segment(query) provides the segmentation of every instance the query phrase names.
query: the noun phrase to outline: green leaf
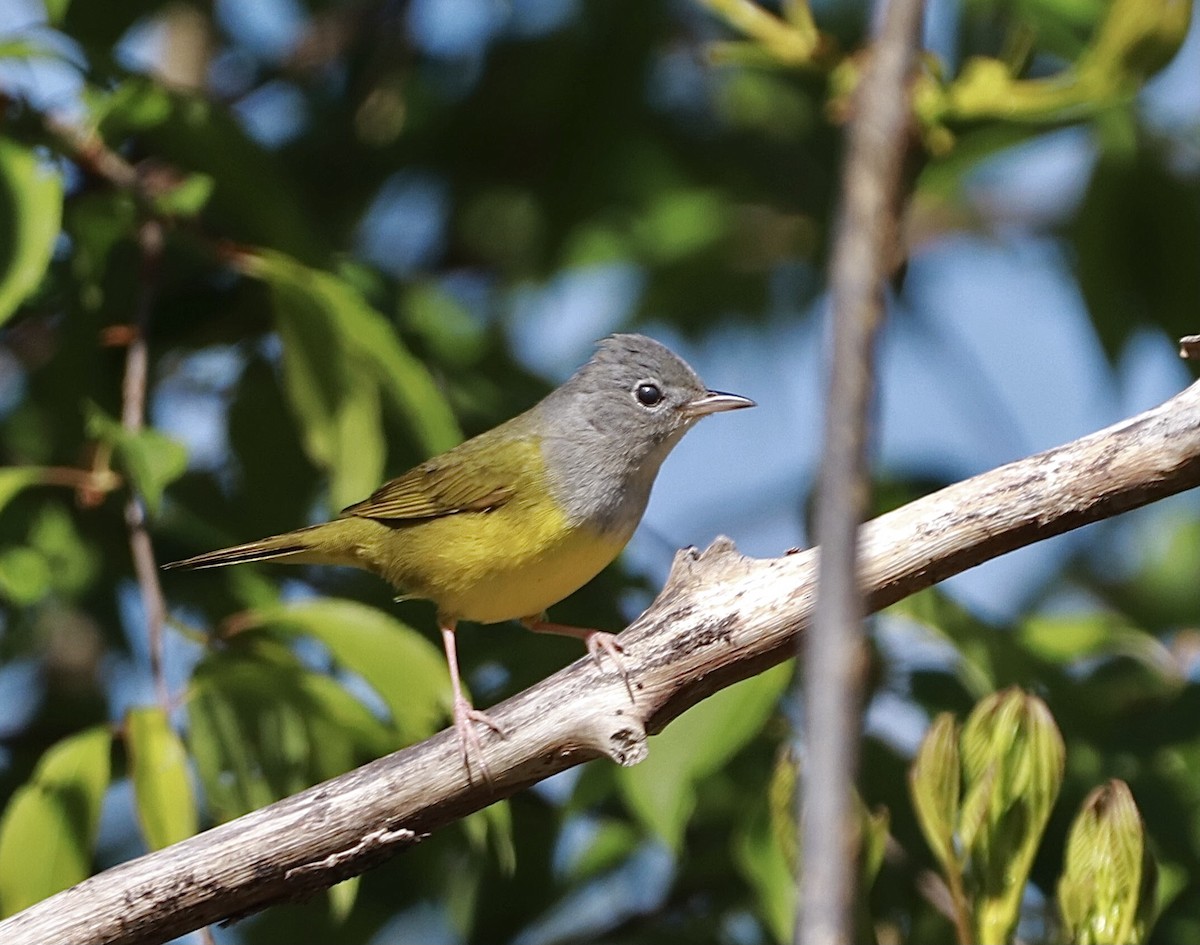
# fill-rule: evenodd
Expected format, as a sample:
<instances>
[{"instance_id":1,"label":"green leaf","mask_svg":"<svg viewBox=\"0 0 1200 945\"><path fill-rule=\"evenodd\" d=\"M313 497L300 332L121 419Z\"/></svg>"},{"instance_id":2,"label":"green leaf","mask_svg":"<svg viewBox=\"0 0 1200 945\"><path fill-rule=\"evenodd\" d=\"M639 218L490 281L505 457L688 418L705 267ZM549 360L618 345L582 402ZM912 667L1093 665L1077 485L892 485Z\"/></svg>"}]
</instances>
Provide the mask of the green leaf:
<instances>
[{"instance_id":1,"label":"green leaf","mask_svg":"<svg viewBox=\"0 0 1200 945\"><path fill-rule=\"evenodd\" d=\"M140 76L134 76L121 81L112 88L87 86L85 101L88 106L91 120L97 128L97 132L106 140L116 140L132 131L144 131L159 126L171 116L173 109L172 95L164 86Z\"/></svg>"},{"instance_id":2,"label":"green leaf","mask_svg":"<svg viewBox=\"0 0 1200 945\"><path fill-rule=\"evenodd\" d=\"M263 638L247 644L236 638L231 650L212 655L199 665L193 677L193 694L189 702L188 741L209 806L218 820L226 820L294 793L395 748L397 739L365 706L329 677L304 669L285 646Z\"/></svg>"},{"instance_id":3,"label":"green leaf","mask_svg":"<svg viewBox=\"0 0 1200 945\"><path fill-rule=\"evenodd\" d=\"M57 26L61 24L67 13L70 6L71 0L43 0L43 4L47 15L48 21L51 26Z\"/></svg>"},{"instance_id":4,"label":"green leaf","mask_svg":"<svg viewBox=\"0 0 1200 945\"><path fill-rule=\"evenodd\" d=\"M745 827L736 833L732 851L734 863L754 893L758 913L774 940L782 945L791 942L794 929L796 902L796 884L792 865L780 844L776 829L765 805L761 805ZM792 848L795 844L793 831Z\"/></svg>"},{"instance_id":5,"label":"green leaf","mask_svg":"<svg viewBox=\"0 0 1200 945\"><path fill-rule=\"evenodd\" d=\"M403 346L389 322L370 306L349 283L332 274L307 267L281 254L267 251L242 258L243 270L267 282L272 291L279 333L284 344L285 383L303 429L306 450L314 461L334 474L333 498L339 507L367 495L383 477L384 445L379 412L381 399L398 409L428 455L443 452L461 440L461 433L446 399L423 364Z\"/></svg>"},{"instance_id":6,"label":"green leaf","mask_svg":"<svg viewBox=\"0 0 1200 945\"><path fill-rule=\"evenodd\" d=\"M1062 738L1046 705L1039 699L1014 688L987 697L975 707L962 729L961 748L965 792L959 833L967 865L966 875L968 894L972 900L976 936L981 942L1007 941L1017 921L1022 892L1063 777L1065 751Z\"/></svg>"},{"instance_id":7,"label":"green leaf","mask_svg":"<svg viewBox=\"0 0 1200 945\"><path fill-rule=\"evenodd\" d=\"M182 475L187 469L187 449L177 441L151 428L145 428L135 432L130 431L95 405L88 402L86 406L87 428L89 434L111 445L116 451L122 466L145 503L149 514L156 515L166 486Z\"/></svg>"},{"instance_id":8,"label":"green leaf","mask_svg":"<svg viewBox=\"0 0 1200 945\"><path fill-rule=\"evenodd\" d=\"M342 924L349 915L357 899L362 875L356 875L333 885L327 891L330 913L332 920L335 924Z\"/></svg>"},{"instance_id":9,"label":"green leaf","mask_svg":"<svg viewBox=\"0 0 1200 945\"><path fill-rule=\"evenodd\" d=\"M1070 224L1075 272L1097 333L1111 359L1116 360L1128 338L1141 326L1152 324L1175 338L1195 332L1195 299L1200 296L1200 268L1194 264L1200 252L1200 215L1196 211L1195 190L1168 167L1163 149L1139 140L1133 155L1102 151L1082 203ZM1142 314L1142 318L1130 318L1131 304Z\"/></svg>"},{"instance_id":10,"label":"green leaf","mask_svg":"<svg viewBox=\"0 0 1200 945\"><path fill-rule=\"evenodd\" d=\"M1137 945L1146 940L1153 922L1156 900L1154 863L1145 846L1144 826L1128 786L1121 780L1112 780L1088 794L1072 826L1067 843L1064 870L1058 885L1058 902L1069 941L1084 945Z\"/></svg>"},{"instance_id":11,"label":"green leaf","mask_svg":"<svg viewBox=\"0 0 1200 945\"><path fill-rule=\"evenodd\" d=\"M140 216L136 201L131 194L120 191L86 191L75 195L65 208L65 229L72 240L73 250L70 261L71 275L80 282L79 293L80 301L86 310L93 311L101 307L112 285L105 282L110 260L121 257L115 252L119 246L131 244L135 239Z\"/></svg>"},{"instance_id":12,"label":"green leaf","mask_svg":"<svg viewBox=\"0 0 1200 945\"><path fill-rule=\"evenodd\" d=\"M45 59L60 60L64 58L61 52L34 36L19 36L0 39L0 61L13 59L22 60L32 60Z\"/></svg>"},{"instance_id":13,"label":"green leaf","mask_svg":"<svg viewBox=\"0 0 1200 945\"><path fill-rule=\"evenodd\" d=\"M21 491L31 485L37 484L40 480L40 470L36 467L13 467L0 469L0 511Z\"/></svg>"},{"instance_id":14,"label":"green leaf","mask_svg":"<svg viewBox=\"0 0 1200 945\"><path fill-rule=\"evenodd\" d=\"M155 195L153 205L156 212L165 215L186 218L197 216L208 202L213 192L215 182L209 174L195 173L186 176L164 193Z\"/></svg>"},{"instance_id":15,"label":"green leaf","mask_svg":"<svg viewBox=\"0 0 1200 945\"><path fill-rule=\"evenodd\" d=\"M434 733L442 722L451 699L448 671L441 651L415 630L383 611L354 601L327 598L253 613L252 620L272 630L286 634L304 634L322 641L338 664L362 677L386 703L402 742L415 742Z\"/></svg>"},{"instance_id":16,"label":"green leaf","mask_svg":"<svg viewBox=\"0 0 1200 945\"><path fill-rule=\"evenodd\" d=\"M667 191L659 194L652 205L633 228L642 254L656 263L671 263L709 247L723 236L728 224L729 211L722 196L716 191L700 189Z\"/></svg>"},{"instance_id":17,"label":"green leaf","mask_svg":"<svg viewBox=\"0 0 1200 945\"><path fill-rule=\"evenodd\" d=\"M716 693L690 709L652 740L648 757L638 765L617 771L618 783L625 801L643 825L677 850L681 848L684 830L693 811L698 783L718 770L758 733L788 684L792 670L790 661Z\"/></svg>"},{"instance_id":18,"label":"green leaf","mask_svg":"<svg viewBox=\"0 0 1200 945\"><path fill-rule=\"evenodd\" d=\"M91 585L99 570L98 553L76 530L71 514L61 505L53 504L42 507L29 530L28 543L43 557L49 568L51 586L57 591L70 596L78 595Z\"/></svg>"},{"instance_id":19,"label":"green leaf","mask_svg":"<svg viewBox=\"0 0 1200 945\"><path fill-rule=\"evenodd\" d=\"M102 801L110 780L110 732L106 726L96 726L63 740L46 751L29 782L17 791L0 821L0 914L10 915L85 879L89 874Z\"/></svg>"},{"instance_id":20,"label":"green leaf","mask_svg":"<svg viewBox=\"0 0 1200 945\"><path fill-rule=\"evenodd\" d=\"M52 585L52 573L46 558L36 550L28 547L14 547L0 551L0 597L18 606L27 606L45 597Z\"/></svg>"},{"instance_id":21,"label":"green leaf","mask_svg":"<svg viewBox=\"0 0 1200 945\"><path fill-rule=\"evenodd\" d=\"M62 181L58 174L46 169L32 152L11 140L0 137L0 324L7 320L37 287L48 267L61 226L63 197Z\"/></svg>"},{"instance_id":22,"label":"green leaf","mask_svg":"<svg viewBox=\"0 0 1200 945\"><path fill-rule=\"evenodd\" d=\"M1070 666L1088 658L1111 656L1126 656L1167 677L1176 676L1175 659L1168 648L1156 638L1117 614L1105 611L1092 613L1063 615L1038 615L1023 621L1019 628L1019 641L1042 659Z\"/></svg>"},{"instance_id":23,"label":"green leaf","mask_svg":"<svg viewBox=\"0 0 1200 945\"><path fill-rule=\"evenodd\" d=\"M958 823L960 790L960 762L958 748L958 728L952 715L944 712L934 720L924 738L909 773L910 791L918 821L929 846L946 872L959 873L962 867L954 847L954 835Z\"/></svg>"},{"instance_id":24,"label":"green leaf","mask_svg":"<svg viewBox=\"0 0 1200 945\"><path fill-rule=\"evenodd\" d=\"M469 815L460 822L470 844L477 853L484 854L490 846L495 855L497 865L502 876L511 877L516 870L516 849L514 841L511 806L507 800L502 800Z\"/></svg>"},{"instance_id":25,"label":"green leaf","mask_svg":"<svg viewBox=\"0 0 1200 945\"><path fill-rule=\"evenodd\" d=\"M142 707L131 710L126 717L126 741L129 752L131 774L139 819L146 842L151 849L159 849L194 835L198 829L196 802L188 772L186 751L180 738L172 728L165 711L158 707Z\"/></svg>"},{"instance_id":26,"label":"green leaf","mask_svg":"<svg viewBox=\"0 0 1200 945\"><path fill-rule=\"evenodd\" d=\"M403 296L402 309L406 328L420 335L424 343L435 352L441 362L469 370L487 350L488 338L484 326L456 299L435 281L411 285Z\"/></svg>"},{"instance_id":27,"label":"green leaf","mask_svg":"<svg viewBox=\"0 0 1200 945\"><path fill-rule=\"evenodd\" d=\"M790 875L795 873L799 858L799 838L796 819L798 799L796 786L798 761L793 750L784 750L779 753L772 770L767 792L770 825L778 847L785 857Z\"/></svg>"}]
</instances>

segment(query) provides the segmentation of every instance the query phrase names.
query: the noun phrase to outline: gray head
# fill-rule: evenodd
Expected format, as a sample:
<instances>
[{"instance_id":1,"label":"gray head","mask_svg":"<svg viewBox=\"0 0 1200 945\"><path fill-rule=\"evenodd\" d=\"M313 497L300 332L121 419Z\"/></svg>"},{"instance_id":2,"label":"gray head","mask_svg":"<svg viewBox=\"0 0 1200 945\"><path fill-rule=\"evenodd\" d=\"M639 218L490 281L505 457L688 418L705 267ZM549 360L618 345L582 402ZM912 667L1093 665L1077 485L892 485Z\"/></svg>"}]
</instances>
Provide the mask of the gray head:
<instances>
[{"instance_id":1,"label":"gray head","mask_svg":"<svg viewBox=\"0 0 1200 945\"><path fill-rule=\"evenodd\" d=\"M588 483L587 494L574 497L588 506L589 517L595 517L601 505L616 513L616 505L631 506L618 513L621 519L633 512L636 525L661 462L688 429L707 414L753 406L754 402L744 397L707 389L693 369L661 343L637 334L615 334L599 342L596 354L539 406L546 412L550 433L544 446L556 457L558 469L571 469L568 480L575 484Z\"/></svg>"}]
</instances>

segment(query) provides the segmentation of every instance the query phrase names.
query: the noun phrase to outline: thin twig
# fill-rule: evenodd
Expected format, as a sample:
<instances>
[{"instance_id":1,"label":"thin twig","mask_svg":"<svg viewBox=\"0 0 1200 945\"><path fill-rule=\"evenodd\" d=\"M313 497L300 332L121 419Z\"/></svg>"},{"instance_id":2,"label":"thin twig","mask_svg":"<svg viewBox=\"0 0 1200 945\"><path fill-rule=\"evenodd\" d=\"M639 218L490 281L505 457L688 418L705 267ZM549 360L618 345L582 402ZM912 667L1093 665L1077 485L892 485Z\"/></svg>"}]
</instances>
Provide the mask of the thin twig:
<instances>
[{"instance_id":1,"label":"thin twig","mask_svg":"<svg viewBox=\"0 0 1200 945\"><path fill-rule=\"evenodd\" d=\"M138 240L142 255L141 281L132 334L128 346L122 392L122 425L128 432L137 433L143 428L144 421L149 361L147 331L156 293L164 237L161 221L147 218L139 229ZM157 698L164 711L170 711L171 703L163 669L163 636L166 608L151 540L145 524L145 507L140 497L131 492L125 511L135 572L140 589L147 627L150 663Z\"/></svg>"},{"instance_id":2,"label":"thin twig","mask_svg":"<svg viewBox=\"0 0 1200 945\"><path fill-rule=\"evenodd\" d=\"M123 482L122 476L111 470L92 470L73 467L19 467L28 468L39 484L61 486L76 490L91 490L104 493L110 492L120 487Z\"/></svg>"},{"instance_id":3,"label":"thin twig","mask_svg":"<svg viewBox=\"0 0 1200 945\"><path fill-rule=\"evenodd\" d=\"M97 133L87 131L59 118L47 115L43 120L44 127L60 149L86 172L103 179L120 189L129 191L138 197L143 197L141 180L136 167L106 145Z\"/></svg>"},{"instance_id":4,"label":"thin twig","mask_svg":"<svg viewBox=\"0 0 1200 945\"><path fill-rule=\"evenodd\" d=\"M867 421L871 398L874 339L883 314L884 290L895 256L902 179L912 120L908 89L915 58L923 6L921 0L891 0L857 96L843 180L843 205L831 264L833 359L825 424L816 537L820 543L817 602L812 632L806 636L804 777L799 910L794 938L805 945L840 945L851 941L857 829L851 793L857 762L861 707L864 602L858 585L858 529L868 510Z\"/></svg>"}]
</instances>

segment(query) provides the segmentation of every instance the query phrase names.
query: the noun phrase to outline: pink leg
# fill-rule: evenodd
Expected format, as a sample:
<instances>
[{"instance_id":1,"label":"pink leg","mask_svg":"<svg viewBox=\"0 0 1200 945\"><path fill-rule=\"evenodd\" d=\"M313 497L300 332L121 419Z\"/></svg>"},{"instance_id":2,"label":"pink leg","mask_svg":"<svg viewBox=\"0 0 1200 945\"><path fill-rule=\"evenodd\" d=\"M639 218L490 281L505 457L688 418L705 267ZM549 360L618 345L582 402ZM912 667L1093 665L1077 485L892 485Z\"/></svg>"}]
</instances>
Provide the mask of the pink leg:
<instances>
[{"instance_id":1,"label":"pink leg","mask_svg":"<svg viewBox=\"0 0 1200 945\"><path fill-rule=\"evenodd\" d=\"M441 626L443 645L449 667L454 699L454 722L464 766L470 779L472 755L485 781L491 783L490 772L484 760L479 736L472 723L479 723L487 726L502 738L505 734L501 727L482 711L475 709L464 693L461 681L456 650L456 623L451 621Z\"/></svg>"},{"instance_id":2,"label":"pink leg","mask_svg":"<svg viewBox=\"0 0 1200 945\"><path fill-rule=\"evenodd\" d=\"M584 642L590 654L599 666L602 652L608 655L625 681L629 686L629 674L624 661L621 656L623 649L613 633L550 622L538 617L528 617L520 621L524 626L535 632L568 636L580 639Z\"/></svg>"}]
</instances>

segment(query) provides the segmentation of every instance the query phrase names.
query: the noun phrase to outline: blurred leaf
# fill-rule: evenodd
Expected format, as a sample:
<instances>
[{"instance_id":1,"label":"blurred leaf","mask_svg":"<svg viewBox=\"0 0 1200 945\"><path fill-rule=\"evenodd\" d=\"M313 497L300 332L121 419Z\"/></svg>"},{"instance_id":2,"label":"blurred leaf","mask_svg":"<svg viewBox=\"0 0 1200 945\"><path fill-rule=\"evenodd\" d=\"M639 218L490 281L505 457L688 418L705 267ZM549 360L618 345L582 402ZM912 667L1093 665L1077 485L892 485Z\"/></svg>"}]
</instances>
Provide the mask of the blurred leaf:
<instances>
[{"instance_id":1,"label":"blurred leaf","mask_svg":"<svg viewBox=\"0 0 1200 945\"><path fill-rule=\"evenodd\" d=\"M218 820L227 820L341 773L370 758L377 757L396 747L394 737L372 713L334 680L302 668L291 653L280 645L262 639L207 658L195 671L190 702L188 740L209 806Z\"/></svg>"},{"instance_id":2,"label":"blurred leaf","mask_svg":"<svg viewBox=\"0 0 1200 945\"><path fill-rule=\"evenodd\" d=\"M789 874L795 875L799 861L799 837L796 820L797 798L796 792L797 762L794 751L786 750L778 753L768 785L767 796L770 824L775 840L787 863Z\"/></svg>"},{"instance_id":3,"label":"blurred leaf","mask_svg":"<svg viewBox=\"0 0 1200 945\"><path fill-rule=\"evenodd\" d=\"M62 53L52 46L42 41L38 36L28 36L8 37L0 38L0 61L13 59L20 60L55 59L64 59Z\"/></svg>"},{"instance_id":4,"label":"blurred leaf","mask_svg":"<svg viewBox=\"0 0 1200 945\"><path fill-rule=\"evenodd\" d=\"M651 741L648 758L634 767L618 769L618 784L626 802L644 826L677 850L682 844L684 830L695 806L697 784L724 765L757 734L773 710L791 678L792 666L790 661L716 693L690 709Z\"/></svg>"},{"instance_id":5,"label":"blurred leaf","mask_svg":"<svg viewBox=\"0 0 1200 945\"><path fill-rule=\"evenodd\" d=\"M52 26L58 26L62 22L68 11L72 0L43 0L43 5L47 15L48 23Z\"/></svg>"},{"instance_id":6,"label":"blurred leaf","mask_svg":"<svg viewBox=\"0 0 1200 945\"><path fill-rule=\"evenodd\" d=\"M334 275L306 267L278 253L264 252L241 260L245 271L267 282L272 291L279 333L284 345L285 380L290 399L303 429L306 449L312 460L332 473L331 492L335 507L342 507L369 494L381 482L386 453L380 414L381 397L399 409L428 455L443 452L462 438L447 402L422 363L404 348L387 320L367 304L351 286Z\"/></svg>"},{"instance_id":7,"label":"blurred leaf","mask_svg":"<svg viewBox=\"0 0 1200 945\"><path fill-rule=\"evenodd\" d=\"M1181 0L1111 0L1097 35L1079 66L1080 73L1094 73L1103 81L1121 80L1132 92L1150 76L1168 64L1175 55L1188 32L1192 3Z\"/></svg>"},{"instance_id":8,"label":"blurred leaf","mask_svg":"<svg viewBox=\"0 0 1200 945\"><path fill-rule=\"evenodd\" d=\"M58 742L43 755L30 781L15 794L0 822L0 914L10 915L86 878L90 872L92 850L98 828L101 804L109 783L111 735L106 726L96 726Z\"/></svg>"},{"instance_id":9,"label":"blurred leaf","mask_svg":"<svg viewBox=\"0 0 1200 945\"><path fill-rule=\"evenodd\" d=\"M512 815L510 803L506 798L466 816L460 823L475 852L481 855L485 854L490 846L494 853L499 872L505 876L512 876L516 868L516 850L514 840Z\"/></svg>"},{"instance_id":10,"label":"blurred leaf","mask_svg":"<svg viewBox=\"0 0 1200 945\"><path fill-rule=\"evenodd\" d=\"M424 282L410 286L404 296L402 308L406 327L420 335L435 352L442 363L467 367L473 365L486 350L487 342L483 327L465 307L434 282Z\"/></svg>"},{"instance_id":11,"label":"blurred leaf","mask_svg":"<svg viewBox=\"0 0 1200 945\"><path fill-rule=\"evenodd\" d=\"M110 88L86 87L85 101L91 119L103 139L117 139L131 131L142 131L154 128L167 120L173 110L172 95L164 86L140 76L132 76Z\"/></svg>"},{"instance_id":12,"label":"blurred leaf","mask_svg":"<svg viewBox=\"0 0 1200 945\"><path fill-rule=\"evenodd\" d=\"M891 819L889 811L884 807L870 809L857 798L861 839L861 884L863 888L869 890L880 870L886 853Z\"/></svg>"},{"instance_id":13,"label":"blurred leaf","mask_svg":"<svg viewBox=\"0 0 1200 945\"><path fill-rule=\"evenodd\" d=\"M661 193L639 220L635 221L633 231L641 252L647 258L657 262L670 263L714 244L721 239L730 223L729 209L719 193L708 190L678 190Z\"/></svg>"},{"instance_id":14,"label":"blurred leaf","mask_svg":"<svg viewBox=\"0 0 1200 945\"><path fill-rule=\"evenodd\" d=\"M172 186L165 192L154 197L153 205L156 212L165 215L185 218L197 216L210 199L216 183L210 175L199 173L187 174L181 181Z\"/></svg>"},{"instance_id":15,"label":"blurred leaf","mask_svg":"<svg viewBox=\"0 0 1200 945\"><path fill-rule=\"evenodd\" d=\"M589 824L592 834L579 848L572 851L573 855L565 868L565 879L573 884L581 882L606 872L625 860L633 853L640 841L640 836L626 821L609 816Z\"/></svg>"},{"instance_id":16,"label":"blurred leaf","mask_svg":"<svg viewBox=\"0 0 1200 945\"><path fill-rule=\"evenodd\" d=\"M39 512L30 529L28 540L30 546L44 558L50 570L51 585L60 593L73 596L81 593L93 583L99 570L98 556L94 548L76 529L71 515L60 504L45 505Z\"/></svg>"},{"instance_id":17,"label":"blurred leaf","mask_svg":"<svg viewBox=\"0 0 1200 945\"><path fill-rule=\"evenodd\" d=\"M62 181L58 174L46 168L31 151L4 137L0 137L0 324L6 321L38 286L49 265L61 225L63 197Z\"/></svg>"},{"instance_id":18,"label":"blurred leaf","mask_svg":"<svg viewBox=\"0 0 1200 945\"><path fill-rule=\"evenodd\" d=\"M910 789L917 818L927 842L946 873L961 873L962 866L955 849L955 834L958 822L960 791L960 762L958 748L958 727L952 715L944 713L936 717L921 743L909 773Z\"/></svg>"},{"instance_id":19,"label":"blurred leaf","mask_svg":"<svg viewBox=\"0 0 1200 945\"><path fill-rule=\"evenodd\" d=\"M250 619L272 630L286 634L305 634L321 641L339 665L361 676L385 702L402 741L409 744L433 734L445 718L451 692L447 667L441 651L411 627L377 608L353 601L326 598L253 613Z\"/></svg>"},{"instance_id":20,"label":"blurred leaf","mask_svg":"<svg viewBox=\"0 0 1200 945\"><path fill-rule=\"evenodd\" d=\"M179 170L205 176L215 184L205 206L205 221L225 238L240 244L266 245L313 264L327 261L331 244L310 213L306 213L301 195L293 188L289 166L249 136L225 105L192 92L168 88L150 77L124 75L114 88L88 97L89 110L105 141L119 140L133 131L157 159Z\"/></svg>"},{"instance_id":21,"label":"blurred leaf","mask_svg":"<svg viewBox=\"0 0 1200 945\"><path fill-rule=\"evenodd\" d=\"M1072 826L1067 843L1064 868L1058 887L1058 902L1069 941L1083 945L1136 945L1146 940L1154 917L1155 902L1153 861L1145 847L1144 827L1129 788L1122 780L1112 780L1088 794Z\"/></svg>"},{"instance_id":22,"label":"blurred leaf","mask_svg":"<svg viewBox=\"0 0 1200 945\"><path fill-rule=\"evenodd\" d=\"M354 905L357 900L362 878L361 874L334 884L327 890L330 912L334 922L340 924L344 922L352 910Z\"/></svg>"},{"instance_id":23,"label":"blurred leaf","mask_svg":"<svg viewBox=\"0 0 1200 945\"><path fill-rule=\"evenodd\" d=\"M1116 357L1133 331L1149 322L1157 325L1173 339L1196 331L1196 299L1200 297L1200 269L1194 262L1200 255L1200 201L1195 190L1169 171L1159 150L1143 141L1133 155L1103 154L1096 165L1084 200L1070 225L1079 282L1099 336L1111 359Z\"/></svg>"},{"instance_id":24,"label":"blurred leaf","mask_svg":"<svg viewBox=\"0 0 1200 945\"><path fill-rule=\"evenodd\" d=\"M179 442L151 428L144 428L135 432L127 430L122 424L107 415L94 404L88 403L86 407L88 434L114 447L123 467L145 504L150 515L156 515L166 486L183 475L187 466L187 449Z\"/></svg>"},{"instance_id":25,"label":"blurred leaf","mask_svg":"<svg viewBox=\"0 0 1200 945\"><path fill-rule=\"evenodd\" d=\"M759 914L773 940L783 945L793 940L796 899L796 884L792 866L779 842L778 833L769 814L767 805L759 803L754 816L745 827L735 833L732 852L734 863L754 892Z\"/></svg>"},{"instance_id":26,"label":"blurred leaf","mask_svg":"<svg viewBox=\"0 0 1200 945\"><path fill-rule=\"evenodd\" d=\"M1200 519L1180 516L1164 508L1161 513L1146 517L1145 525L1137 535L1138 552L1136 566L1132 573L1115 583L1105 582L1107 595L1139 624L1160 631L1193 622L1196 598L1195 575L1200 572Z\"/></svg>"},{"instance_id":27,"label":"blurred leaf","mask_svg":"<svg viewBox=\"0 0 1200 945\"><path fill-rule=\"evenodd\" d=\"M1038 615L1021 622L1018 633L1021 644L1044 660L1077 667L1084 659L1102 657L1127 656L1158 674L1173 685L1181 684L1171 653L1159 640L1117 615L1105 611L1074 615Z\"/></svg>"},{"instance_id":28,"label":"blurred leaf","mask_svg":"<svg viewBox=\"0 0 1200 945\"><path fill-rule=\"evenodd\" d=\"M955 674L972 695L980 699L997 688L999 676L996 651L997 635L995 628L987 624L936 587L906 598L889 608L888 613L902 615L917 622L934 634L947 640L956 650Z\"/></svg>"},{"instance_id":29,"label":"blurred leaf","mask_svg":"<svg viewBox=\"0 0 1200 945\"><path fill-rule=\"evenodd\" d=\"M545 226L541 209L535 196L527 192L508 188L496 188L483 193L468 205L462 215L461 226L464 243L491 265L515 273L529 273L540 257Z\"/></svg>"},{"instance_id":30,"label":"blurred leaf","mask_svg":"<svg viewBox=\"0 0 1200 945\"><path fill-rule=\"evenodd\" d=\"M0 551L0 596L18 606L27 606L43 598L50 591L52 580L51 569L45 557L34 549L26 547L13 547Z\"/></svg>"},{"instance_id":31,"label":"blurred leaf","mask_svg":"<svg viewBox=\"0 0 1200 945\"><path fill-rule=\"evenodd\" d=\"M0 511L22 490L27 487L38 483L41 478L40 470L36 467L12 467L0 469Z\"/></svg>"},{"instance_id":32,"label":"blurred leaf","mask_svg":"<svg viewBox=\"0 0 1200 945\"><path fill-rule=\"evenodd\" d=\"M195 834L198 829L197 808L188 771L186 751L181 740L172 727L165 711L158 707L141 707L130 710L125 721L131 775L139 820L144 838L151 849L161 849Z\"/></svg>"},{"instance_id":33,"label":"blurred leaf","mask_svg":"<svg viewBox=\"0 0 1200 945\"><path fill-rule=\"evenodd\" d=\"M106 192L86 192L74 195L65 209L65 230L74 242L71 263L72 274L80 281L79 291L81 303L87 311L98 309L104 301L104 280L115 249L124 241L134 241L139 220L137 205L130 194L118 191Z\"/></svg>"}]
</instances>

